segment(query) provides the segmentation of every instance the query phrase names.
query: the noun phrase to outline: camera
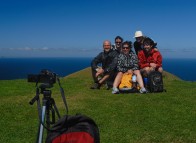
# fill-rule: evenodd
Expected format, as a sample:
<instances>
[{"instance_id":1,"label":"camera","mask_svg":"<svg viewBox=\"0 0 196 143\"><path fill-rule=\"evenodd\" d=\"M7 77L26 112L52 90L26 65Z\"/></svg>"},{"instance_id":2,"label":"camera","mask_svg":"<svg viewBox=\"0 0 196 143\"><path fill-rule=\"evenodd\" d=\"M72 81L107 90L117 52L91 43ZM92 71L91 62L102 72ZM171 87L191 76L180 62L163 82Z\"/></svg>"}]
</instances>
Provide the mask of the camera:
<instances>
[{"instance_id":1,"label":"camera","mask_svg":"<svg viewBox=\"0 0 196 143\"><path fill-rule=\"evenodd\" d=\"M56 74L48 70L44 69L45 70L41 70L40 74L36 75L37 74L29 74L28 77L28 82L44 83L50 84L51 84L51 85L55 83L56 83Z\"/></svg>"}]
</instances>

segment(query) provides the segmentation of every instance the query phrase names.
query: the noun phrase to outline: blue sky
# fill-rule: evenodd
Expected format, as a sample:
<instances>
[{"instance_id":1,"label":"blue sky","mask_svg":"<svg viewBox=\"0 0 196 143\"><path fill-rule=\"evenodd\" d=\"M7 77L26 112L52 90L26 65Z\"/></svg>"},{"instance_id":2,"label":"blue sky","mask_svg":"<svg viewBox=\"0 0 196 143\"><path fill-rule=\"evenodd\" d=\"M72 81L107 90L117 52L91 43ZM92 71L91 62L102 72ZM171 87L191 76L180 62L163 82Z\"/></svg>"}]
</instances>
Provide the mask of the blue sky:
<instances>
[{"instance_id":1,"label":"blue sky","mask_svg":"<svg viewBox=\"0 0 196 143\"><path fill-rule=\"evenodd\" d=\"M196 35L196 1L192 0L1 0L0 3L0 57L68 57L72 56L83 57L95 57L102 49L102 42L107 39L113 43L116 36L119 35L125 39L134 42L134 38L133 38L135 31L140 30L146 35L153 38L158 43L158 47L164 58L196 58Z\"/></svg>"}]
</instances>

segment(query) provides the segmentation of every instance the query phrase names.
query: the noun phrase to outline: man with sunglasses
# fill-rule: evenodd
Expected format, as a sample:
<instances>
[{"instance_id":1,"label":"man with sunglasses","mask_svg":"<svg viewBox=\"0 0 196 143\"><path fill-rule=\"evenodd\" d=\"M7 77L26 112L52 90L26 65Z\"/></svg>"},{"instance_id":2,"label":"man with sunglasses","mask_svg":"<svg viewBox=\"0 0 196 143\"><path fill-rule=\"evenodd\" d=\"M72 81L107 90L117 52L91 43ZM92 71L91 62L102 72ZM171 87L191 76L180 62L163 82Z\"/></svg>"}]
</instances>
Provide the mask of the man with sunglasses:
<instances>
[{"instance_id":1,"label":"man with sunglasses","mask_svg":"<svg viewBox=\"0 0 196 143\"><path fill-rule=\"evenodd\" d=\"M115 43L116 44L112 45L112 49L118 52L119 53L120 53L122 48L123 38L119 36L116 36L115 39Z\"/></svg>"},{"instance_id":2,"label":"man with sunglasses","mask_svg":"<svg viewBox=\"0 0 196 143\"><path fill-rule=\"evenodd\" d=\"M137 81L140 87L141 87L140 92L141 93L145 93L147 92L144 86L142 77L140 73L138 62L138 58L137 57L133 52L131 49L132 47L132 42L128 41L125 41L122 45L122 52L119 54L118 59L117 66L117 70L118 72L113 84L113 88L112 93L114 94L118 94L119 92L119 91L118 87L120 83L124 73L133 74L135 74L137 78Z\"/></svg>"},{"instance_id":3,"label":"man with sunglasses","mask_svg":"<svg viewBox=\"0 0 196 143\"><path fill-rule=\"evenodd\" d=\"M109 89L110 85L112 88L114 78L115 78L116 73L116 69L118 54L116 51L111 49L111 42L107 40L106 39L103 43L103 52L99 53L92 61L91 63L92 75L94 81L94 85L90 88L93 89L100 89L101 85L105 83L109 86L108 89ZM108 85L109 82L113 82L111 83ZM101 66L101 67L99 66L100 64Z\"/></svg>"}]
</instances>

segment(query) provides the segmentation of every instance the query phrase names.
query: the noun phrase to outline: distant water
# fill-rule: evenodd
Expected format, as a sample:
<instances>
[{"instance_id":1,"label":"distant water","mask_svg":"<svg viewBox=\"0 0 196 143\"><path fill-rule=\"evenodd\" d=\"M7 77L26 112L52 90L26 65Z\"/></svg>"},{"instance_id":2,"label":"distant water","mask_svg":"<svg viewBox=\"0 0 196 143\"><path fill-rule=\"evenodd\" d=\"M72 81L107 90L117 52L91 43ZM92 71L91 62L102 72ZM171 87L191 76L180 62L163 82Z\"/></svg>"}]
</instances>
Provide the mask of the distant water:
<instances>
[{"instance_id":1,"label":"distant water","mask_svg":"<svg viewBox=\"0 0 196 143\"><path fill-rule=\"evenodd\" d=\"M30 74L39 74L42 69L47 69L57 74L61 77L63 77L74 72L81 70L90 66L90 61L91 63L92 58L4 58L0 59L0 68L1 66L0 75L0 79L20 79L27 78L27 75Z\"/></svg>"},{"instance_id":2,"label":"distant water","mask_svg":"<svg viewBox=\"0 0 196 143\"><path fill-rule=\"evenodd\" d=\"M165 70L175 75L184 80L189 81L196 81L196 73L195 75L196 69L196 59L164 59L163 62L163 66L164 70Z\"/></svg>"},{"instance_id":3,"label":"distant water","mask_svg":"<svg viewBox=\"0 0 196 143\"><path fill-rule=\"evenodd\" d=\"M39 74L39 72L43 69L47 69L58 74L61 77L63 77L77 71L81 70L90 66L90 61L91 63L92 58L1 58L0 61L0 80L21 79L26 79L28 74ZM163 62L163 69L179 77L184 80L191 81L196 81L196 73L195 75L196 69L196 59L164 59Z\"/></svg>"}]
</instances>

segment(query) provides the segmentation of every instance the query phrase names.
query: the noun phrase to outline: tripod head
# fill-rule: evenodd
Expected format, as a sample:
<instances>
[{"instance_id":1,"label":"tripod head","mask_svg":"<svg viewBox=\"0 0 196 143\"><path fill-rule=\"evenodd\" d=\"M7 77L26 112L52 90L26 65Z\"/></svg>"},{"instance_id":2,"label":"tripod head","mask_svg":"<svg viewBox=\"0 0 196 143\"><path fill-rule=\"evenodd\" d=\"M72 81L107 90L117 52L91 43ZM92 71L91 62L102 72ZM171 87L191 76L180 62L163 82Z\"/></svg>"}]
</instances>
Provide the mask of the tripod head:
<instances>
[{"instance_id":1,"label":"tripod head","mask_svg":"<svg viewBox=\"0 0 196 143\"><path fill-rule=\"evenodd\" d=\"M39 95L42 94L43 94L43 97L46 98L46 97L51 98L52 91L47 89L48 88L54 87L52 86L54 85L47 83L43 83L38 86L37 82L36 85L36 93L35 97L33 97L29 103L31 105L33 105L35 101L38 101L39 99Z\"/></svg>"},{"instance_id":2,"label":"tripod head","mask_svg":"<svg viewBox=\"0 0 196 143\"><path fill-rule=\"evenodd\" d=\"M53 85L48 83L42 83L44 84L40 84L39 89L40 87L41 91L40 93L44 95L44 97L51 97L51 95L52 91L50 90L46 90L46 88L50 88L54 86Z\"/></svg>"},{"instance_id":3,"label":"tripod head","mask_svg":"<svg viewBox=\"0 0 196 143\"><path fill-rule=\"evenodd\" d=\"M52 88L53 86L53 84L47 83L43 83L39 85L40 90L41 89Z\"/></svg>"}]
</instances>

